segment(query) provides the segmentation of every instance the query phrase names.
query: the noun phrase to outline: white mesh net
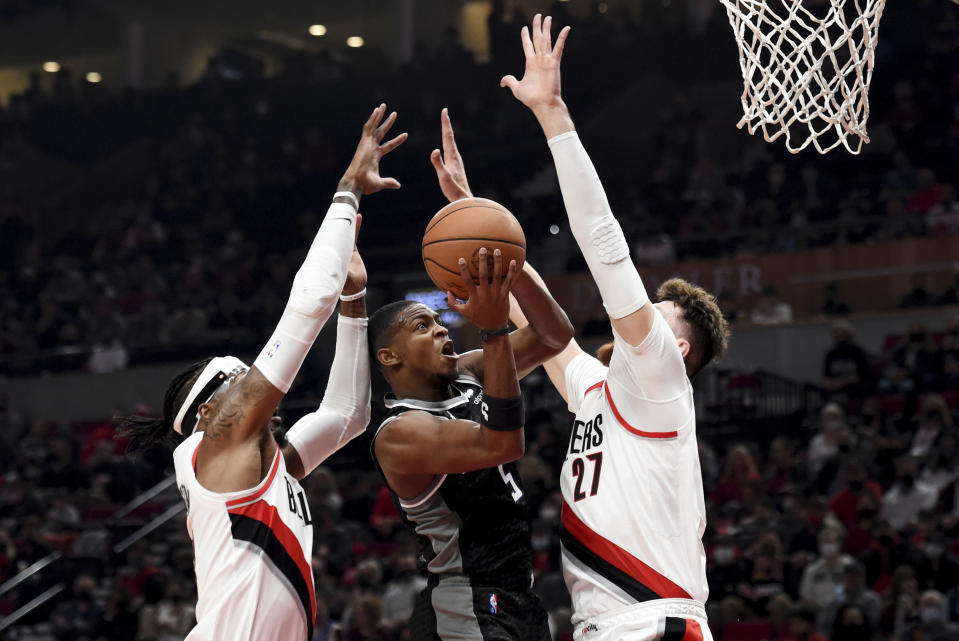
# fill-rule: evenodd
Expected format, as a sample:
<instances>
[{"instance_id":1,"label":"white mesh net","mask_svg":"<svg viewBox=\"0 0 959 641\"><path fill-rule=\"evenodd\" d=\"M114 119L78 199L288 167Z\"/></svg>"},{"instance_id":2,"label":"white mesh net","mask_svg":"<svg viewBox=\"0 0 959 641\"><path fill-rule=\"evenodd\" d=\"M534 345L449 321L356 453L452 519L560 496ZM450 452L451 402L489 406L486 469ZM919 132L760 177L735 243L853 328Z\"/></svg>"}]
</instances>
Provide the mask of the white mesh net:
<instances>
[{"instance_id":1,"label":"white mesh net","mask_svg":"<svg viewBox=\"0 0 959 641\"><path fill-rule=\"evenodd\" d=\"M808 10L801 0L720 0L725 7L739 47L744 87L742 98L744 116L737 125L753 134L760 128L766 141L771 142L785 134L787 150L795 154L811 144L823 155L841 144L851 153L858 154L863 144L870 142L865 128L869 114L868 91L872 75L879 23L886 0L835 0L807 1Z\"/></svg>"}]
</instances>

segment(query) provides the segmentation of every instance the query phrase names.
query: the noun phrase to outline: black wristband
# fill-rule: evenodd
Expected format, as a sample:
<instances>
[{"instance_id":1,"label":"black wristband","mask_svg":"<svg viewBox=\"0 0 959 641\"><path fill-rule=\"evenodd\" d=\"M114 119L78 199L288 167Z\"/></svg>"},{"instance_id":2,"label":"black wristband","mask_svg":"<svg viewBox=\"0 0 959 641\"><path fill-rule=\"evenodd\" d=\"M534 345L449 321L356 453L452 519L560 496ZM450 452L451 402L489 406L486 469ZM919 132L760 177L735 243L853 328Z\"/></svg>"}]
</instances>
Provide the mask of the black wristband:
<instances>
[{"instance_id":1,"label":"black wristband","mask_svg":"<svg viewBox=\"0 0 959 641\"><path fill-rule=\"evenodd\" d=\"M493 338L507 334L510 332L509 326L508 324L502 328L498 330L480 330L480 337L482 341L487 342Z\"/></svg>"},{"instance_id":2,"label":"black wristband","mask_svg":"<svg viewBox=\"0 0 959 641\"><path fill-rule=\"evenodd\" d=\"M490 429L498 431L515 431L523 428L525 420L525 410L522 396L511 398L499 398L484 395L481 407L482 425Z\"/></svg>"}]
</instances>

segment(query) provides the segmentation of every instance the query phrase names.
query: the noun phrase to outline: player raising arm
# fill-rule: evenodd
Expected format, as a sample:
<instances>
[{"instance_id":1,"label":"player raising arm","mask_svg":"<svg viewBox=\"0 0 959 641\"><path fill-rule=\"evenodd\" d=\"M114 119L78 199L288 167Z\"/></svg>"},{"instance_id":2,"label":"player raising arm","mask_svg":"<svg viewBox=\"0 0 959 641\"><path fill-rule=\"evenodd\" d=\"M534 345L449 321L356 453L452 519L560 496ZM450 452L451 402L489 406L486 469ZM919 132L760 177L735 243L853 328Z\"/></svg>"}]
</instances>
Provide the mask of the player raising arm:
<instances>
[{"instance_id":1,"label":"player raising arm","mask_svg":"<svg viewBox=\"0 0 959 641\"><path fill-rule=\"evenodd\" d=\"M456 639L467 641L549 641L547 614L531 588L532 556L530 519L521 479L514 461L524 455L524 412L518 379L559 352L573 336L573 329L562 310L543 288L495 252L491 279L485 250L480 250L478 282L474 283L463 259L459 265L469 296L465 304L449 299L448 304L481 330L483 349L458 355L437 312L420 303L402 301L384 306L370 317L370 352L393 390L385 399L387 415L374 435L372 453L405 524L420 537L422 560L428 572L428 587L417 599L411 619L412 638L421 641ZM442 113L444 157L436 150L432 157L444 195L451 201L471 196L446 110ZM508 334L509 294L511 290L531 321L528 326Z\"/></svg>"},{"instance_id":2,"label":"player raising arm","mask_svg":"<svg viewBox=\"0 0 959 641\"><path fill-rule=\"evenodd\" d=\"M728 329L714 298L702 289L677 278L663 284L653 305L630 257L627 243L561 96L560 63L569 27L562 29L554 47L551 41L551 19L536 15L531 29L521 31L527 66L522 81L508 75L500 82L537 117L552 151L570 226L599 290L611 322L614 340L608 368L571 343L546 369L576 415L560 483L564 497L562 542L564 574L573 600L575 639L687 641L710 638L704 607L708 592L701 538L706 522L690 378L725 351ZM521 314L513 313L517 325L524 322Z\"/></svg>"},{"instance_id":3,"label":"player raising arm","mask_svg":"<svg viewBox=\"0 0 959 641\"><path fill-rule=\"evenodd\" d=\"M187 637L190 641L283 639L308 641L312 638L316 606L311 566L313 533L308 505L298 482L341 446L362 432L369 419L369 365L367 352L365 295L366 271L353 243L361 220L357 212L360 197L400 185L396 180L379 176L379 160L406 140L406 133L382 143L396 119L395 112L384 120L386 105L379 106L368 119L351 163L339 184L334 200L293 282L289 300L274 333L250 368L235 356L207 358L175 376L165 394L162 418L129 417L119 425L121 435L131 437L133 448L160 442L176 447L173 454L178 485L187 507L187 528L193 542L198 591L197 624ZM271 432L280 420L273 416L323 325L332 313L338 298L342 301L337 331L336 352L320 409L297 422L287 433L287 443L279 445Z\"/></svg>"}]
</instances>

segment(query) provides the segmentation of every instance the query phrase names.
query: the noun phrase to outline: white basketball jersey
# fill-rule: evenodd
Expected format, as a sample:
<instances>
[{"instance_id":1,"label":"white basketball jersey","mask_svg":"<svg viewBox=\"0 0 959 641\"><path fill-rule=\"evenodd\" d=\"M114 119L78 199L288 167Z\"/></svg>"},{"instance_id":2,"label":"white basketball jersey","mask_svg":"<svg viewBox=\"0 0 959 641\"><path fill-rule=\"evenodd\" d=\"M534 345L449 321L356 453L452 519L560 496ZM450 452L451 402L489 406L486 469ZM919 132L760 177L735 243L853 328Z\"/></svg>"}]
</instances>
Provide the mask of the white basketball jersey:
<instances>
[{"instance_id":1,"label":"white basketball jersey","mask_svg":"<svg viewBox=\"0 0 959 641\"><path fill-rule=\"evenodd\" d=\"M615 345L609 369L585 353L574 359L565 371L569 408L576 413L561 479L563 499L563 573L572 597L574 627L602 614L654 599L681 598L705 603L708 595L702 537L707 521L696 437L693 395L676 338L657 309L652 330L640 346L632 347L614 332Z\"/></svg>"},{"instance_id":2,"label":"white basketball jersey","mask_svg":"<svg viewBox=\"0 0 959 641\"><path fill-rule=\"evenodd\" d=\"M257 485L249 490L227 493L214 493L202 487L195 477L195 460L204 433L197 432L187 439L173 451L177 483L188 509L187 528L193 543L198 592L196 611L197 624L187 637L187 641L230 640L271 640L308 641L312 638L316 607L312 570L310 562L313 538L312 523L305 495L297 480L287 473L283 456L278 447L268 475Z\"/></svg>"}]
</instances>

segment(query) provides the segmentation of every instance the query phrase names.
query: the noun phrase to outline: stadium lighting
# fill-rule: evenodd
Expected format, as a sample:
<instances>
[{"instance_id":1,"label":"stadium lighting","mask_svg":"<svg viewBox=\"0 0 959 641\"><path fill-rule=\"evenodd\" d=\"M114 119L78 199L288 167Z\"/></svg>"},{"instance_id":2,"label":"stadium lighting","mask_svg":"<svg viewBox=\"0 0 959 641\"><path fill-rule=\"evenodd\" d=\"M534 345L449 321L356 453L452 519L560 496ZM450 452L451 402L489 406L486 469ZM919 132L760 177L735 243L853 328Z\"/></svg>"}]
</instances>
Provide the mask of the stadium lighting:
<instances>
[{"instance_id":1,"label":"stadium lighting","mask_svg":"<svg viewBox=\"0 0 959 641\"><path fill-rule=\"evenodd\" d=\"M52 73L56 73L60 71L61 67L59 63L55 61L48 61L43 63L42 68L45 72Z\"/></svg>"},{"instance_id":2,"label":"stadium lighting","mask_svg":"<svg viewBox=\"0 0 959 641\"><path fill-rule=\"evenodd\" d=\"M363 38L359 36L352 36L346 39L346 43L348 47L354 48L358 48L363 46L365 42Z\"/></svg>"},{"instance_id":3,"label":"stadium lighting","mask_svg":"<svg viewBox=\"0 0 959 641\"><path fill-rule=\"evenodd\" d=\"M314 24L309 27L309 34L315 37L319 37L323 36L327 34L327 26L320 24Z\"/></svg>"},{"instance_id":4,"label":"stadium lighting","mask_svg":"<svg viewBox=\"0 0 959 641\"><path fill-rule=\"evenodd\" d=\"M93 71L87 73L85 77L88 82L94 84L102 82L102 76L100 73Z\"/></svg>"}]
</instances>

